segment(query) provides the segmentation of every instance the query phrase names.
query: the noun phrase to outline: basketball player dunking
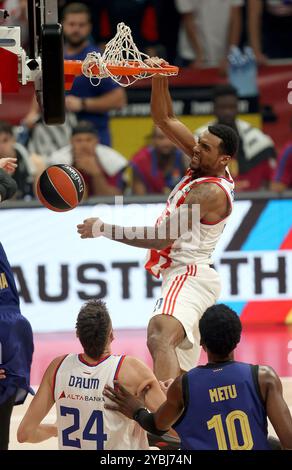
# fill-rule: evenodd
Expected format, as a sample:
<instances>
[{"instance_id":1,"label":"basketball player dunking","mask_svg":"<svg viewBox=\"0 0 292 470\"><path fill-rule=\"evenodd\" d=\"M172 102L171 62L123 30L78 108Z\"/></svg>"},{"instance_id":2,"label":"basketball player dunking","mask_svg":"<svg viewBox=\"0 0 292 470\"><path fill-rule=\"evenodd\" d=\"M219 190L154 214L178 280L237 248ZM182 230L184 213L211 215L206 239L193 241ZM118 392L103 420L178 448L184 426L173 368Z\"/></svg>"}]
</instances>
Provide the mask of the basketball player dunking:
<instances>
[{"instance_id":1,"label":"basketball player dunking","mask_svg":"<svg viewBox=\"0 0 292 470\"><path fill-rule=\"evenodd\" d=\"M161 296L158 300L148 326L148 346L154 362L154 372L159 380L164 381L177 376L183 371L187 371L196 365L200 352L200 343L198 323L204 311L215 303L220 293L220 282L218 273L213 269L211 256L222 233L228 218L232 210L234 185L227 167L229 160L235 155L238 144L238 137L230 127L218 124L210 127L202 134L197 142L189 129L174 116L167 77L157 76L152 81L151 109L154 122L190 159L190 166L185 176L170 194L165 210L156 223L155 236L151 238L147 237L147 227L143 227L145 236L142 240L140 227L139 237L129 239L124 228L104 223L99 219L89 218L77 227L82 239L103 236L129 245L149 249L146 268L149 272L157 277L161 274L163 279ZM189 214L187 231L192 230L191 237L185 238L185 234L179 226L176 236L171 229L172 222L182 206L187 208ZM200 214L198 218L199 232L199 242L196 241L194 225L190 225L191 215L194 205L199 206ZM159 235L163 227L167 236L162 239Z\"/></svg>"}]
</instances>

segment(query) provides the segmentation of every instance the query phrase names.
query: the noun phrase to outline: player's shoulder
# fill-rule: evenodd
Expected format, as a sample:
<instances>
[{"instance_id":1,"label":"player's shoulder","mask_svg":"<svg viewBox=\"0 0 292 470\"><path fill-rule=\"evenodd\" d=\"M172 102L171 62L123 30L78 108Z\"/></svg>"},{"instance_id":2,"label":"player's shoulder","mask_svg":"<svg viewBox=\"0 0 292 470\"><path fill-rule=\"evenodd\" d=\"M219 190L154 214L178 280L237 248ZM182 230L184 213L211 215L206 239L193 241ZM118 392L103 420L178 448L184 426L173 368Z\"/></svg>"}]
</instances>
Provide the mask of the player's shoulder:
<instances>
[{"instance_id":1,"label":"player's shoulder","mask_svg":"<svg viewBox=\"0 0 292 470\"><path fill-rule=\"evenodd\" d=\"M57 370L60 366L64 360L68 355L64 355L56 357L52 360L47 369L47 373L51 374L55 374Z\"/></svg>"},{"instance_id":2,"label":"player's shoulder","mask_svg":"<svg viewBox=\"0 0 292 470\"><path fill-rule=\"evenodd\" d=\"M43 376L43 378L42 382L46 382L50 385L52 384L55 378L57 372L60 366L64 360L67 356L68 355L61 355L63 356L59 356L53 359L48 366Z\"/></svg>"},{"instance_id":3,"label":"player's shoulder","mask_svg":"<svg viewBox=\"0 0 292 470\"><path fill-rule=\"evenodd\" d=\"M276 385L279 381L280 380L278 375L275 371L271 366L263 365L259 365L258 368L258 372L259 382L266 385Z\"/></svg>"},{"instance_id":4,"label":"player's shoulder","mask_svg":"<svg viewBox=\"0 0 292 470\"><path fill-rule=\"evenodd\" d=\"M148 368L148 366L141 360L133 356L127 355L124 358L123 364L128 366L129 367L144 367Z\"/></svg>"},{"instance_id":5,"label":"player's shoulder","mask_svg":"<svg viewBox=\"0 0 292 470\"><path fill-rule=\"evenodd\" d=\"M210 181L203 181L199 183L201 184L195 184L193 185L189 194L187 198L186 202L196 202L197 199L200 199L204 201L207 199L210 200L218 200L218 197L223 199L223 195L225 199L225 195L222 190L221 186L218 185L216 181L212 181L208 180Z\"/></svg>"},{"instance_id":6,"label":"player's shoulder","mask_svg":"<svg viewBox=\"0 0 292 470\"><path fill-rule=\"evenodd\" d=\"M157 380L154 375L153 371L141 360L132 356L126 356L120 368L117 379L119 383L132 393L136 394L142 391L147 386L157 384L158 388L159 386Z\"/></svg>"},{"instance_id":7,"label":"player's shoulder","mask_svg":"<svg viewBox=\"0 0 292 470\"><path fill-rule=\"evenodd\" d=\"M153 376L153 371L141 360L135 357L126 355L124 359L120 370L121 373L126 373L127 375L131 374L132 375L143 377L148 376Z\"/></svg>"}]
</instances>

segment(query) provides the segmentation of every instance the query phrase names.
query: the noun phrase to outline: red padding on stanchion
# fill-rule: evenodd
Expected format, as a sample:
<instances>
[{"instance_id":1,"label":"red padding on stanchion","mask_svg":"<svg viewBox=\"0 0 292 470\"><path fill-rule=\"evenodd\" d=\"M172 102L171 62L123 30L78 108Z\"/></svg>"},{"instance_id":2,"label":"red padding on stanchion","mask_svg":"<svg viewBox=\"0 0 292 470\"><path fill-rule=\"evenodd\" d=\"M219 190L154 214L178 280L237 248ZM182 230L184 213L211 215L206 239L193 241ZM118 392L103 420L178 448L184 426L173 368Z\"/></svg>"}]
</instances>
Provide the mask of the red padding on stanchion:
<instances>
[{"instance_id":1,"label":"red padding on stanchion","mask_svg":"<svg viewBox=\"0 0 292 470\"><path fill-rule=\"evenodd\" d=\"M18 81L18 59L17 55L3 48L0 48L0 80L2 91L2 93L15 93L19 91L19 87L20 85Z\"/></svg>"}]
</instances>

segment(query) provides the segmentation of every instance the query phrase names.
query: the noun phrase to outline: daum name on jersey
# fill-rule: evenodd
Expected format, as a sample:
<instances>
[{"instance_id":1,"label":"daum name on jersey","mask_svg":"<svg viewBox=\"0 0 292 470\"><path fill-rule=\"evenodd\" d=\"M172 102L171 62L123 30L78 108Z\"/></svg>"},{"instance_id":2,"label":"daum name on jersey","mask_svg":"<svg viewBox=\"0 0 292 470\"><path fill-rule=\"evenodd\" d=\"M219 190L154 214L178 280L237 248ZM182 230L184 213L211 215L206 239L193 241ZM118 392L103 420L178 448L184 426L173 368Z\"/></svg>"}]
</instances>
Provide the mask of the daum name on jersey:
<instances>
[{"instance_id":1,"label":"daum name on jersey","mask_svg":"<svg viewBox=\"0 0 292 470\"><path fill-rule=\"evenodd\" d=\"M71 387L86 389L92 389L97 390L99 386L99 379L95 378L85 378L71 375L68 382L68 386Z\"/></svg>"}]
</instances>

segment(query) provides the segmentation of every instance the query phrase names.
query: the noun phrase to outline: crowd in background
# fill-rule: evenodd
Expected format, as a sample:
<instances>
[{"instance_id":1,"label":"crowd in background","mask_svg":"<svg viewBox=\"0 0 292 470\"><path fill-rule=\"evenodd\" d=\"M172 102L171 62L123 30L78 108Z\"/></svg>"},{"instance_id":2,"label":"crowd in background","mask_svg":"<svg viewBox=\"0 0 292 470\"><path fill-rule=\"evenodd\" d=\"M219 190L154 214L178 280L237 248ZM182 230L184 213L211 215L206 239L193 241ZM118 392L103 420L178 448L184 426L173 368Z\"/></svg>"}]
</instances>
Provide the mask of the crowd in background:
<instances>
[{"instance_id":1,"label":"crowd in background","mask_svg":"<svg viewBox=\"0 0 292 470\"><path fill-rule=\"evenodd\" d=\"M252 51L254 62L258 66L266 64L269 59L292 59L292 0L106 0L87 0L80 3L69 1L59 1L60 13L63 23L65 43L64 54L67 59L83 60L89 52L102 50L105 44L115 34L116 24L122 21L130 26L138 48L150 55L159 55L171 63L190 68L218 67L222 75L226 75L226 84L215 87L213 97L215 120L233 127L240 137L240 146L236 157L231 160L230 169L236 183L236 191L255 191L263 189L281 191L292 187L292 139L278 155L274 143L270 137L247 122L238 118L238 96L242 95L243 90L228 84L227 69L231 51L239 51L245 45L249 45ZM73 164L83 175L86 183L88 196L109 195L131 193L139 195L169 193L183 175L187 167L187 159L158 128L154 127L138 152L129 159L111 147L111 137L109 127L109 111L122 109L128 103L125 90L109 79L104 79L98 87L93 87L88 79L84 76L76 78L71 91L66 94L66 123L59 126L45 126L42 122L39 108L35 99L31 104L30 110L19 127L12 128L8 123L0 122L0 156L17 156L18 166L14 176L18 184L17 199L34 198L34 183L39 174L49 165L56 163ZM28 48L28 39L26 17L26 0L7 0L0 3L10 11L9 24L21 24L23 46ZM197 136L204 129L192 129Z\"/></svg>"}]
</instances>

